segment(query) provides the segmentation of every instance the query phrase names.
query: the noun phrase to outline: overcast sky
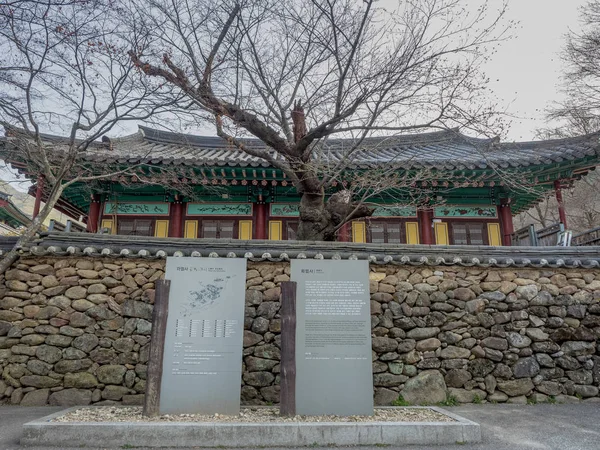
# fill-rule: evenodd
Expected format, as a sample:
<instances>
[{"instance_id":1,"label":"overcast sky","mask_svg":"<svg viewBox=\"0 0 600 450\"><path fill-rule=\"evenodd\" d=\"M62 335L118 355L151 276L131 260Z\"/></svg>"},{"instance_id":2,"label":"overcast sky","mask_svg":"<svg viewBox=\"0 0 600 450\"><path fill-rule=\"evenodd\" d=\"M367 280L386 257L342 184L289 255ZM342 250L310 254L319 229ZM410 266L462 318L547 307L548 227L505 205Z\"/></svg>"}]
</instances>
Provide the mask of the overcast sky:
<instances>
[{"instance_id":1,"label":"overcast sky","mask_svg":"<svg viewBox=\"0 0 600 450\"><path fill-rule=\"evenodd\" d=\"M544 111L552 102L560 99L559 87L562 65L560 53L565 41L565 36L569 30L579 30L579 8L588 0L508 0L509 9L506 19L519 21L519 25L514 30L512 39L503 43L483 69L491 80L491 87L498 98L508 106L508 111L516 117L508 131L508 140L530 140L534 138L535 130L544 126ZM503 0L486 0L491 7L497 8L502 4ZM9 177L0 168L0 178L8 179ZM472 0L465 0L470 5ZM480 2L473 0L472 4ZM389 2L395 0L383 0Z\"/></svg>"},{"instance_id":2,"label":"overcast sky","mask_svg":"<svg viewBox=\"0 0 600 450\"><path fill-rule=\"evenodd\" d=\"M545 125L544 112L554 101L560 100L559 84L563 65L560 55L565 43L565 37L569 30L580 31L579 18L580 9L588 0L462 0L474 11L482 1L487 3L490 9L490 14L497 12L506 1L508 5L506 20L519 22L512 32L512 38L501 43L498 50L483 68L490 80L490 87L502 104L507 106L508 113L514 117L508 130L506 140L520 141L534 139L535 131ZM191 132L216 135L211 125ZM392 7L400 0L381 0L383 6Z\"/></svg>"},{"instance_id":3,"label":"overcast sky","mask_svg":"<svg viewBox=\"0 0 600 450\"><path fill-rule=\"evenodd\" d=\"M565 35L570 29L579 30L579 7L585 4L588 0L509 0L508 18L521 22L514 32L515 38L502 44L498 52L486 66L485 71L492 81L491 86L498 97L510 104L509 111L523 119L514 119L508 134L509 140L532 140L536 129L544 126L543 112L553 101L561 99L558 90L562 65L560 54L565 42ZM487 0L491 3L501 4L500 0Z\"/></svg>"}]
</instances>

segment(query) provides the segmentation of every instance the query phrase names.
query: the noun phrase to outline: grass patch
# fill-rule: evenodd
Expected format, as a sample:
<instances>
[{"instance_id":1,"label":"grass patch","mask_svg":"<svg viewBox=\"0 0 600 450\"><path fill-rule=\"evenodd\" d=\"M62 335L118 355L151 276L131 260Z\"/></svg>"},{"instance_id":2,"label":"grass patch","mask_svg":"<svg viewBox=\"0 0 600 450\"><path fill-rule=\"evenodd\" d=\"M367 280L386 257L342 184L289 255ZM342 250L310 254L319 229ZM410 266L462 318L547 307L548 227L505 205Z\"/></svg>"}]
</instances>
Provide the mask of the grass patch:
<instances>
[{"instance_id":1,"label":"grass patch","mask_svg":"<svg viewBox=\"0 0 600 450\"><path fill-rule=\"evenodd\" d=\"M449 407L458 406L459 403L458 402L456 397L451 395L448 395L445 401L439 403L439 406L444 406Z\"/></svg>"},{"instance_id":2,"label":"grass patch","mask_svg":"<svg viewBox=\"0 0 600 450\"><path fill-rule=\"evenodd\" d=\"M407 401L406 401L401 394L400 396L399 394L398 399L394 400L392 403L393 406L402 407L411 406L411 404Z\"/></svg>"},{"instance_id":3,"label":"grass patch","mask_svg":"<svg viewBox=\"0 0 600 450\"><path fill-rule=\"evenodd\" d=\"M475 394L472 401L475 404L481 404L483 400L482 399L478 394Z\"/></svg>"},{"instance_id":4,"label":"grass patch","mask_svg":"<svg viewBox=\"0 0 600 450\"><path fill-rule=\"evenodd\" d=\"M551 404L556 404L557 402L557 401L554 395L550 395L548 398L547 402Z\"/></svg>"}]
</instances>

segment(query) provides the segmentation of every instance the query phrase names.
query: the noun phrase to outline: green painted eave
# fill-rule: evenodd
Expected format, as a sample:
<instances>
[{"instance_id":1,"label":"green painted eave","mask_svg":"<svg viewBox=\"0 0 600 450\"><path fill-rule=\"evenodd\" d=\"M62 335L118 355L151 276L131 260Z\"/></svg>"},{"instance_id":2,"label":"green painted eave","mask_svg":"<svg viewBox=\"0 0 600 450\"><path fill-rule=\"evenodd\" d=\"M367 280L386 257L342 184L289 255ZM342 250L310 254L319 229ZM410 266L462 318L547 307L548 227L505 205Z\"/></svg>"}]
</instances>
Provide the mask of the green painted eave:
<instances>
[{"instance_id":1,"label":"green painted eave","mask_svg":"<svg viewBox=\"0 0 600 450\"><path fill-rule=\"evenodd\" d=\"M23 217L15 217L11 212L4 208L0 208L0 221L6 222L9 225L14 228L17 228L21 226L27 226L31 222L29 218L24 219Z\"/></svg>"},{"instance_id":2,"label":"green painted eave","mask_svg":"<svg viewBox=\"0 0 600 450\"><path fill-rule=\"evenodd\" d=\"M579 159L563 161L559 163L497 170L489 169L446 171L431 170L426 180L415 187L430 190L433 197L430 202L457 205L497 205L500 197L510 197L513 214L526 210L543 199L547 191L551 190L553 180L572 180L580 178L597 161L593 156ZM206 202L223 201L248 201L249 188L271 191L276 195L268 201L295 201L299 198L289 179L280 169L237 167L197 167L181 166L179 183L185 185L186 200ZM169 201L169 197L179 192L177 187L164 186L164 181L156 185L151 184L153 177L160 176L160 166L144 166L139 173L141 177L147 177L142 184L133 176L124 176L98 182L93 187L77 183L67 187L62 198L83 211L89 211L91 192L101 193L105 199L119 198L123 201ZM393 203L410 202L412 188L391 189L378 200L383 203ZM340 180L351 180L354 174L370 172L366 170L347 170L341 175ZM409 177L418 178L420 170L408 170ZM515 179L519 179L520 186L513 186Z\"/></svg>"}]
</instances>

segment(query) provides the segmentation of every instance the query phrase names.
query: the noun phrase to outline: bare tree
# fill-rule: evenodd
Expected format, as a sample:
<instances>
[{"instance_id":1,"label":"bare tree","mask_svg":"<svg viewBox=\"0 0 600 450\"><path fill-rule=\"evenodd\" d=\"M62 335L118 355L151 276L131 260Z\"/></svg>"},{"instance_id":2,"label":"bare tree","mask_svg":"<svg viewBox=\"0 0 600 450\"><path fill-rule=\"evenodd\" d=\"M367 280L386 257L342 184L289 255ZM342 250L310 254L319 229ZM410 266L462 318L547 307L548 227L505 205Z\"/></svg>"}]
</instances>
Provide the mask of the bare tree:
<instances>
[{"instance_id":1,"label":"bare tree","mask_svg":"<svg viewBox=\"0 0 600 450\"><path fill-rule=\"evenodd\" d=\"M138 165L125 167L107 162L103 164L86 163L85 155L92 150L97 153L105 151L108 158L110 143L100 143L96 141L122 122L145 119L160 111L166 111L179 100L171 96L169 100L157 101L165 90L156 83L146 81L132 65L123 48L118 27L110 14L110 3L105 4L101 1L67 1L41 0L29 1L22 0L0 4L0 119L7 136L0 141L1 158L30 175L38 174L48 194L44 207L22 234L14 249L0 261L0 273L4 272L17 258L17 248L31 241L65 189L76 183L92 183L98 180L137 173ZM47 132L66 135L66 139L56 140L46 135ZM144 42L131 33L129 37L138 43L137 48L143 48Z\"/></svg>"},{"instance_id":2,"label":"bare tree","mask_svg":"<svg viewBox=\"0 0 600 450\"><path fill-rule=\"evenodd\" d=\"M597 195L600 191L600 177L598 173L593 173L585 178L575 183L573 190L569 192L565 202L567 215L569 222L570 228L577 232L582 232L600 226L600 200Z\"/></svg>"},{"instance_id":3,"label":"bare tree","mask_svg":"<svg viewBox=\"0 0 600 450\"><path fill-rule=\"evenodd\" d=\"M569 229L576 233L583 232L600 226L600 200L598 196L600 189L600 174L593 172L584 178L574 182L570 188L563 191L563 203ZM540 229L560 221L558 210L558 203L553 192L548 192L544 199L533 207L517 216L517 223L522 227L531 224L538 225Z\"/></svg>"},{"instance_id":4,"label":"bare tree","mask_svg":"<svg viewBox=\"0 0 600 450\"><path fill-rule=\"evenodd\" d=\"M519 228L521 228L532 224L537 225L536 228L544 228L559 221L558 209L558 205L553 193L548 192L542 200L529 209L517 215L515 220Z\"/></svg>"},{"instance_id":5,"label":"bare tree","mask_svg":"<svg viewBox=\"0 0 600 450\"><path fill-rule=\"evenodd\" d=\"M581 8L580 20L582 32L570 32L566 38L566 43L562 53L562 59L565 65L561 90L565 99L552 105L547 114L549 126L538 131L536 136L543 139L565 138L594 133L600 131L600 0L591 0ZM584 179L574 182L571 188L563 194L565 210L570 228L576 231L583 231L600 226L600 207L598 196L600 189L600 178L595 172ZM558 221L558 205L554 195L549 194L545 200L530 210L520 215L520 219L523 224L538 223L545 226Z\"/></svg>"},{"instance_id":6,"label":"bare tree","mask_svg":"<svg viewBox=\"0 0 600 450\"><path fill-rule=\"evenodd\" d=\"M352 166L372 135L394 135L436 128L460 127L481 132L498 131L496 109L484 103L486 79L478 70L488 51L504 37L509 24L501 25L504 9L491 16L485 1L476 10L470 0L414 0L401 2L392 10L377 6L375 0L228 0L217 2L207 0L125 1L121 2L122 16L132 29L145 31L152 45L146 51L131 47L130 58L143 72L176 88L199 109L210 113L217 133L234 147L268 162L285 173L301 195L298 238L305 240L332 240L341 226L349 220L370 215L374 211L348 190L340 190L326 200L336 183L340 186L340 175ZM249 135L259 138L265 145L265 150L246 145L243 138ZM337 137L347 138L342 147Z\"/></svg>"},{"instance_id":7,"label":"bare tree","mask_svg":"<svg viewBox=\"0 0 600 450\"><path fill-rule=\"evenodd\" d=\"M562 91L566 100L556 103L549 109L547 119L555 125L541 132L549 132L556 137L565 137L592 133L600 130L600 0L591 0L581 8L580 21L582 28L581 32L571 31L566 37L566 43L562 53L562 59L565 65L565 70L563 74Z\"/></svg>"}]
</instances>

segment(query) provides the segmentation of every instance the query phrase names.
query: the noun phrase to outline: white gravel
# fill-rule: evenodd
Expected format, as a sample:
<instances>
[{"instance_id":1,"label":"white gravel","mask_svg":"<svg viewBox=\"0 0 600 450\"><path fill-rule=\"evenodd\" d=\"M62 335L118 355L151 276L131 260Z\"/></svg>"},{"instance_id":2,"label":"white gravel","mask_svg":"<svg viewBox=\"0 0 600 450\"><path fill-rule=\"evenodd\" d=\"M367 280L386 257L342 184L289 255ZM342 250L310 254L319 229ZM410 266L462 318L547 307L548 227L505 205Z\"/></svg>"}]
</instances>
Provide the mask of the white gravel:
<instances>
[{"instance_id":1,"label":"white gravel","mask_svg":"<svg viewBox=\"0 0 600 450\"><path fill-rule=\"evenodd\" d=\"M452 422L456 420L427 408L395 408L375 409L374 416L335 416L331 415L319 416L305 416L285 417L280 416L278 408L242 408L239 415L230 416L217 414L213 415L183 414L176 415L172 414L151 418L142 416L142 407L128 407L105 406L101 407L89 407L81 408L54 419L53 422L208 422L213 423L217 422L228 423L234 422L243 423L290 422L415 422Z\"/></svg>"}]
</instances>

